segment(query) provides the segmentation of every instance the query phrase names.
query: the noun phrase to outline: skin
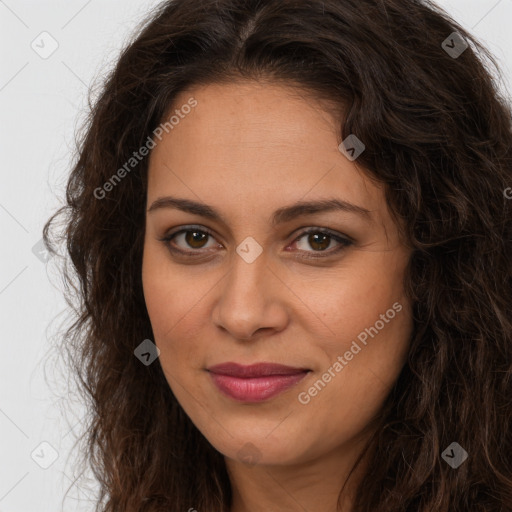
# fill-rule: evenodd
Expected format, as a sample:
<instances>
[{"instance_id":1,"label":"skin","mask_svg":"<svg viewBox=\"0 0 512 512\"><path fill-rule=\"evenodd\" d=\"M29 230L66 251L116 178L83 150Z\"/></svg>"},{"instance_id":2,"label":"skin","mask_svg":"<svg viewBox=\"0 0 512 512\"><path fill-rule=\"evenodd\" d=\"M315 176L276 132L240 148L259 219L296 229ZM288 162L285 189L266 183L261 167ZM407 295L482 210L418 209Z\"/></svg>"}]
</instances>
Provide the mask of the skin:
<instances>
[{"instance_id":1,"label":"skin","mask_svg":"<svg viewBox=\"0 0 512 512\"><path fill-rule=\"evenodd\" d=\"M171 196L206 203L220 212L223 222L171 208L159 208L147 213L142 273L145 299L166 380L180 404L205 437L225 458L233 490L232 512L287 511L335 511L340 489L371 431L372 424L406 360L413 324L410 304L404 294L402 280L411 252L402 242L385 201L384 190L357 165L340 152L339 122L326 104L291 86L265 82L244 81L195 87L181 93L172 108L186 104L192 95L198 105L161 139L150 155L147 208L158 198ZM205 368L230 360L242 364L273 362L312 370L300 383L271 399L256 404L240 403L220 393ZM396 301L403 307L350 361L305 405L298 400L349 348L360 333L373 325ZM334 211L297 216L275 227L269 222L275 210L298 202L335 198L347 201L371 211L368 218L352 212ZM310 227L327 229L342 237L352 237L354 244L344 247L332 237L317 242L301 232ZM262 253L250 264L235 251L248 236L261 245ZM159 239L183 227L210 230L215 234L195 240L182 234L169 243ZM353 489L365 466L351 477L340 502L349 511ZM169 246L197 252L200 256L172 255ZM240 459L252 454L249 464ZM318 259L299 258L320 255Z\"/></svg>"}]
</instances>

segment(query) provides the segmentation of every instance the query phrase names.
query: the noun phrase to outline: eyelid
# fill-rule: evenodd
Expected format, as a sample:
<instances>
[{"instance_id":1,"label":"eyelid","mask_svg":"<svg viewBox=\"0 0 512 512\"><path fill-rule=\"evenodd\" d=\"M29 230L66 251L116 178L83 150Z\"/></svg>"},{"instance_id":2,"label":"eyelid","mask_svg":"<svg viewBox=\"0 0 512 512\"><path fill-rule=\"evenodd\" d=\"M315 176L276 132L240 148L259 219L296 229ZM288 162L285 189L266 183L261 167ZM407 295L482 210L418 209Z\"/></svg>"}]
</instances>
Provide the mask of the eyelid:
<instances>
[{"instance_id":1,"label":"eyelid","mask_svg":"<svg viewBox=\"0 0 512 512\"><path fill-rule=\"evenodd\" d=\"M306 234L313 233L323 233L328 235L336 239L341 239L348 242L355 243L355 239L344 233L339 232L331 229L319 226L302 226L294 231L291 236L294 236L293 242L297 241L300 238Z\"/></svg>"}]
</instances>

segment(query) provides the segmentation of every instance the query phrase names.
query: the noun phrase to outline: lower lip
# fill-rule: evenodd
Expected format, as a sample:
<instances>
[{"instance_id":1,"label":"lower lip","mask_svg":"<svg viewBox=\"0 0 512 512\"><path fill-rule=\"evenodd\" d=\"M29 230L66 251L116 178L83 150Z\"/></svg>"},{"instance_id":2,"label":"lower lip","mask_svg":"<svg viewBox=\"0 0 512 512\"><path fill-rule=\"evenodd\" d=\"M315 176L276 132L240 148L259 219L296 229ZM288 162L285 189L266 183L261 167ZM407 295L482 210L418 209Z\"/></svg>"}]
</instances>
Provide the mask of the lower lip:
<instances>
[{"instance_id":1,"label":"lower lip","mask_svg":"<svg viewBox=\"0 0 512 512\"><path fill-rule=\"evenodd\" d=\"M291 375L276 375L251 378L239 378L227 375L215 374L210 372L213 381L221 392L230 397L236 400L246 402L260 402L271 398L283 392L296 384L306 376L308 372L303 372Z\"/></svg>"}]
</instances>

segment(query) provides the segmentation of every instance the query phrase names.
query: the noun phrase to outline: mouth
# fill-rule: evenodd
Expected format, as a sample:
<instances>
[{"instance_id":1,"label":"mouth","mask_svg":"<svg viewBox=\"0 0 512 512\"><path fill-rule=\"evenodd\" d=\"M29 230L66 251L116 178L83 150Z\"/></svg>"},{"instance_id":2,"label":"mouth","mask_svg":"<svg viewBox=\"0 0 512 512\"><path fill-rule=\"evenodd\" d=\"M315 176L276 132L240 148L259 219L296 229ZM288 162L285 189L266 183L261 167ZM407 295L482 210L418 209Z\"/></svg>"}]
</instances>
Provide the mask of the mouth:
<instances>
[{"instance_id":1,"label":"mouth","mask_svg":"<svg viewBox=\"0 0 512 512\"><path fill-rule=\"evenodd\" d=\"M274 397L295 385L305 377L311 370L304 368L299 368L271 363L259 363L247 366L229 362L213 366L207 369L216 387L225 395L237 401L252 403L264 401Z\"/></svg>"}]
</instances>

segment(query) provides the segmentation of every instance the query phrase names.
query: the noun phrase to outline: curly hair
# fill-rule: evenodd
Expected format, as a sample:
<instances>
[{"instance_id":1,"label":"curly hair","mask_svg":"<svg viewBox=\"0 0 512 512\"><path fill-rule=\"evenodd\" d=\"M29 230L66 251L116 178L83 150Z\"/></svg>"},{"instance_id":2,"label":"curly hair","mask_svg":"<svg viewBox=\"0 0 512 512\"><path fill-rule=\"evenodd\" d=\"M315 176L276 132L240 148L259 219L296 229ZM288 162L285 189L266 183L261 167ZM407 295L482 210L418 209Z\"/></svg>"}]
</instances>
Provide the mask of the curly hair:
<instances>
[{"instance_id":1,"label":"curly hair","mask_svg":"<svg viewBox=\"0 0 512 512\"><path fill-rule=\"evenodd\" d=\"M368 176L384 185L387 204L395 219L404 220L403 235L413 249L403 284L412 303L414 327L407 361L384 404L375 436L371 439L371 459L353 505L358 512L494 512L512 510L512 259L512 202L503 191L512 185L512 133L510 105L498 86L499 66L487 49L436 5L422 0L171 0L163 2L139 28L104 80L99 96L90 105L66 191L66 205L53 214L42 231L47 247L55 255L54 221L63 214L66 220L61 236L70 258L63 271L76 317L62 337L62 343L89 409L83 436L85 456L101 486L96 510L132 512L203 510L229 511L232 493L223 455L216 451L189 419L170 390L159 362L144 367L134 356L135 347L154 336L143 296L141 268L145 228L148 158L139 160L137 167L99 199L98 192L167 117L177 94L190 86L260 78L302 88L341 107L340 141L355 133L367 148L357 160ZM455 471L440 457L444 449L455 441L468 451L468 460ZM450 54L442 44L449 36L468 45L460 55Z\"/></svg>"}]
</instances>

